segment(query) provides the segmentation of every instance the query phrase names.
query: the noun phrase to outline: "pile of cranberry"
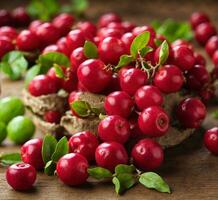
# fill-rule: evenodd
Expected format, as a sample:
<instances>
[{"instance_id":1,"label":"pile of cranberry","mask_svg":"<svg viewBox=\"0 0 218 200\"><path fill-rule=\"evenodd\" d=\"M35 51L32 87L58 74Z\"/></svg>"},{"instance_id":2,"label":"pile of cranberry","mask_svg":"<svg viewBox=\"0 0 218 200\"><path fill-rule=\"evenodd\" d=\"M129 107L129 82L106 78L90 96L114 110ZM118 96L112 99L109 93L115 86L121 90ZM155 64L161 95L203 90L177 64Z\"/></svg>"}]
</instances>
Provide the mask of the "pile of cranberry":
<instances>
[{"instance_id":1,"label":"pile of cranberry","mask_svg":"<svg viewBox=\"0 0 218 200\"><path fill-rule=\"evenodd\" d=\"M35 97L56 93L62 88L69 93L69 106L76 117L80 117L71 106L73 102L78 100L77 97L80 92L86 92L106 95L104 106L106 116L101 121L98 126L98 134L96 135L87 130L73 135L69 140L70 153L63 156L57 163L56 173L62 181L69 185L79 185L86 182L88 175L87 168L94 163L113 172L117 164L127 164L131 162L139 169L143 171L151 171L160 167L164 159L164 153L162 148L153 138L164 136L174 121L178 121L180 128L198 129L206 115L206 108L200 97L205 101L212 97L211 92L209 96L205 91L211 91L211 77L205 66L205 60L202 55L196 52L189 42L182 40L177 40L171 44L167 41L169 48L169 55L164 64L159 65L161 45L166 39L163 35L158 35L152 27L147 25L141 26L136 26L130 22L122 21L120 17L112 12L101 16L96 25L89 21L76 23L71 31L74 19L66 14L59 15L50 23L42 23L36 20L30 24L29 30L22 31L18 36L16 44L19 50L30 51L40 48L43 54L50 52L60 52L68 56L71 62L71 68L62 67L65 77L64 79L57 77L54 67L50 69L47 74L37 76L29 83L28 92ZM7 182L14 188L20 190L29 189L35 181L36 175L35 169L41 170L44 166L41 153L42 139L33 139L24 144L21 149L22 162L29 164L15 164L7 169ZM144 57L137 55L136 60L121 68L117 68L121 56L130 54L131 45L134 39L147 31L150 35L148 43L149 51ZM167 95L181 92L185 93L183 100L175 107L175 116L170 116L164 109L163 105L168 103L163 101ZM218 153L218 128L209 131L205 136L207 146L213 153ZM90 59L84 55L84 44L87 40L93 42L97 48L98 57ZM139 140L129 151L128 142L136 135L144 136L149 138ZM56 113L49 112L49 122L58 122Z\"/></svg>"}]
</instances>

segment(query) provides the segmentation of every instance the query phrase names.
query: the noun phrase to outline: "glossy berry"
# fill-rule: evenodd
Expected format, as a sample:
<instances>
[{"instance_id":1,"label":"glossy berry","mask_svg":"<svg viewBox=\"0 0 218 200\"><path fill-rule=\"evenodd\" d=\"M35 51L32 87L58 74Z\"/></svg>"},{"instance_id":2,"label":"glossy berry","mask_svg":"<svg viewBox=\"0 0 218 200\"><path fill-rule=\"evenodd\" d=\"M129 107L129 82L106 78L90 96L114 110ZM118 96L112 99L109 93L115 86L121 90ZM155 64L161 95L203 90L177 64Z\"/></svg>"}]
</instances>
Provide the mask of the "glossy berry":
<instances>
[{"instance_id":1,"label":"glossy berry","mask_svg":"<svg viewBox=\"0 0 218 200\"><path fill-rule=\"evenodd\" d=\"M11 39L12 40L16 39L17 35L17 32L15 28L8 26L4 26L0 27L0 37L3 36L5 36Z\"/></svg>"},{"instance_id":2,"label":"glossy berry","mask_svg":"<svg viewBox=\"0 0 218 200\"><path fill-rule=\"evenodd\" d=\"M69 93L75 90L76 90L78 81L76 71L75 71L71 68L67 68L65 71L64 69L65 79L62 79L62 89L63 89Z\"/></svg>"},{"instance_id":3,"label":"glossy berry","mask_svg":"<svg viewBox=\"0 0 218 200\"><path fill-rule=\"evenodd\" d=\"M134 146L132 150L131 155L132 156L134 165L136 165L138 168L143 170L144 171L151 171L156 169L160 167L163 162L164 158L164 153L162 147L156 142L150 139L142 139Z\"/></svg>"},{"instance_id":4,"label":"glossy berry","mask_svg":"<svg viewBox=\"0 0 218 200\"><path fill-rule=\"evenodd\" d=\"M216 50L213 55L212 60L215 65L218 66L218 50Z\"/></svg>"},{"instance_id":5,"label":"glossy berry","mask_svg":"<svg viewBox=\"0 0 218 200\"><path fill-rule=\"evenodd\" d=\"M203 23L199 25L198 25L195 30L195 38L201 45L205 45L209 39L210 38L215 35L216 35L217 32L216 31L215 27L209 23Z\"/></svg>"},{"instance_id":6,"label":"glossy berry","mask_svg":"<svg viewBox=\"0 0 218 200\"><path fill-rule=\"evenodd\" d=\"M185 46L189 48L189 49L193 51L194 49L193 45L189 42L185 40L181 39L179 39L175 40L173 43L172 41L171 47L173 48L177 46Z\"/></svg>"},{"instance_id":7,"label":"glossy berry","mask_svg":"<svg viewBox=\"0 0 218 200\"><path fill-rule=\"evenodd\" d=\"M57 164L56 171L57 169L57 174L61 181L66 184L72 186L77 186L82 184L85 183L88 177L88 173L87 170L89 166L86 158L80 154L76 153L69 153L60 158L60 159Z\"/></svg>"},{"instance_id":8,"label":"glossy berry","mask_svg":"<svg viewBox=\"0 0 218 200\"><path fill-rule=\"evenodd\" d=\"M20 191L24 191L28 190L32 188L34 183L36 179L36 171L33 166L23 163L18 163L10 166L8 168L6 172L6 179L9 185L14 189Z\"/></svg>"},{"instance_id":9,"label":"glossy berry","mask_svg":"<svg viewBox=\"0 0 218 200\"><path fill-rule=\"evenodd\" d=\"M116 15L118 14L112 13L107 13L103 15L99 18L98 25L100 27L106 27L109 23L114 22L121 22L121 20L120 16Z\"/></svg>"},{"instance_id":10,"label":"glossy berry","mask_svg":"<svg viewBox=\"0 0 218 200\"><path fill-rule=\"evenodd\" d=\"M206 65L206 61L204 57L200 54L196 52L194 52L195 61L195 65L201 65L205 66Z\"/></svg>"},{"instance_id":11,"label":"glossy berry","mask_svg":"<svg viewBox=\"0 0 218 200\"><path fill-rule=\"evenodd\" d=\"M61 53L63 53L67 56L69 57L71 52L68 46L66 37L63 37L59 39L56 43L56 45Z\"/></svg>"},{"instance_id":12,"label":"glossy berry","mask_svg":"<svg viewBox=\"0 0 218 200\"><path fill-rule=\"evenodd\" d=\"M42 52L42 54L46 54L52 52L61 52L57 45L53 44L51 45L49 45L44 48Z\"/></svg>"},{"instance_id":13,"label":"glossy berry","mask_svg":"<svg viewBox=\"0 0 218 200\"><path fill-rule=\"evenodd\" d=\"M212 153L216 155L218 155L218 127L214 127L214 128L207 130L204 136L204 143L207 149Z\"/></svg>"},{"instance_id":14,"label":"glossy berry","mask_svg":"<svg viewBox=\"0 0 218 200\"><path fill-rule=\"evenodd\" d=\"M29 84L28 89L31 95L36 96L46 95L54 93L56 93L58 89L55 83L49 76L45 75L39 75L35 77L34 78Z\"/></svg>"},{"instance_id":15,"label":"glossy berry","mask_svg":"<svg viewBox=\"0 0 218 200\"><path fill-rule=\"evenodd\" d=\"M73 69L74 70L76 71L81 63L85 61L87 59L84 54L84 50L83 47L79 47L74 50L73 51L70 56L71 66Z\"/></svg>"},{"instance_id":16,"label":"glossy berry","mask_svg":"<svg viewBox=\"0 0 218 200\"><path fill-rule=\"evenodd\" d=\"M182 45L184 46L176 46L172 48L172 53L174 64L178 66L182 71L189 70L192 68L195 62L195 57L194 59L193 51L188 48L189 47Z\"/></svg>"},{"instance_id":17,"label":"glossy berry","mask_svg":"<svg viewBox=\"0 0 218 200\"><path fill-rule=\"evenodd\" d=\"M47 73L47 77L48 75L55 83L57 88L60 89L61 88L62 80L61 78L57 77L56 72L55 74L55 70L53 67L49 69Z\"/></svg>"},{"instance_id":18,"label":"glossy berry","mask_svg":"<svg viewBox=\"0 0 218 200\"><path fill-rule=\"evenodd\" d=\"M179 91L183 85L184 79L183 75L181 71L177 66L173 65L166 65L162 67L156 72L154 79L154 85L158 87L162 92L167 93L171 93Z\"/></svg>"},{"instance_id":19,"label":"glossy berry","mask_svg":"<svg viewBox=\"0 0 218 200\"><path fill-rule=\"evenodd\" d=\"M118 164L127 164L128 160L128 156L126 151L123 145L119 143L115 142L105 143L107 142L100 144L97 148L95 154L95 159L98 166L105 168L113 172L115 168Z\"/></svg>"},{"instance_id":20,"label":"glossy berry","mask_svg":"<svg viewBox=\"0 0 218 200\"><path fill-rule=\"evenodd\" d=\"M98 93L104 90L110 82L112 77L112 74L110 70L109 69L107 70L105 65L101 60L97 59L88 59L80 65L77 71L78 80L87 88L89 92Z\"/></svg>"},{"instance_id":21,"label":"glossy berry","mask_svg":"<svg viewBox=\"0 0 218 200\"><path fill-rule=\"evenodd\" d=\"M134 41L135 35L132 34L134 33L128 32L124 34L123 34L121 38L121 40L124 44L126 48L127 53L130 54L130 49L133 39Z\"/></svg>"},{"instance_id":22,"label":"glossy berry","mask_svg":"<svg viewBox=\"0 0 218 200\"><path fill-rule=\"evenodd\" d=\"M42 157L42 143L43 143L42 139L38 139L38 138L36 139L32 139L26 142L26 143L22 145L21 150L21 157L23 162L32 165L35 169L39 170L43 169L44 165L44 163Z\"/></svg>"},{"instance_id":23,"label":"glossy berry","mask_svg":"<svg viewBox=\"0 0 218 200\"><path fill-rule=\"evenodd\" d=\"M45 112L45 113L43 117L44 121L51 123L57 124L60 123L61 117L61 113L57 111L49 111Z\"/></svg>"},{"instance_id":24,"label":"glossy berry","mask_svg":"<svg viewBox=\"0 0 218 200\"><path fill-rule=\"evenodd\" d=\"M77 27L82 31L85 36L85 37L90 39L94 38L94 35L95 37L97 31L97 27L92 22L86 21L84 22L82 22L78 23Z\"/></svg>"},{"instance_id":25,"label":"glossy berry","mask_svg":"<svg viewBox=\"0 0 218 200\"><path fill-rule=\"evenodd\" d=\"M0 37L0 59L7 53L13 50L14 50L14 46L12 42L9 38L5 37Z\"/></svg>"},{"instance_id":26,"label":"glossy berry","mask_svg":"<svg viewBox=\"0 0 218 200\"><path fill-rule=\"evenodd\" d=\"M204 119L206 115L206 109L204 104L199 99L195 98L187 98L185 99L179 103L179 104L176 111L176 115L182 125L186 128L198 128L201 124L201 123Z\"/></svg>"},{"instance_id":27,"label":"glossy berry","mask_svg":"<svg viewBox=\"0 0 218 200\"><path fill-rule=\"evenodd\" d=\"M36 33L37 30L39 26L43 24L43 22L39 20L35 20L31 22L28 28L31 32Z\"/></svg>"},{"instance_id":28,"label":"glossy berry","mask_svg":"<svg viewBox=\"0 0 218 200\"><path fill-rule=\"evenodd\" d=\"M84 131L74 134L69 140L69 144L70 152L74 153L78 153L82 155L89 161L93 161L95 158L95 151L99 144L97 137L92 133L89 131Z\"/></svg>"},{"instance_id":29,"label":"glossy berry","mask_svg":"<svg viewBox=\"0 0 218 200\"><path fill-rule=\"evenodd\" d=\"M122 73L120 73L119 77L120 85L121 89L126 92L130 95L133 96L137 90L137 89L146 84L148 80L147 73L141 70L142 69L133 68L131 69L129 69Z\"/></svg>"},{"instance_id":30,"label":"glossy berry","mask_svg":"<svg viewBox=\"0 0 218 200\"><path fill-rule=\"evenodd\" d=\"M30 22L31 20L29 15L25 9L24 7L19 7L15 8L12 12L12 17L14 22L16 26L23 26L21 27L27 26Z\"/></svg>"},{"instance_id":31,"label":"glossy berry","mask_svg":"<svg viewBox=\"0 0 218 200\"><path fill-rule=\"evenodd\" d=\"M100 59L107 64L112 64L116 65L118 62L120 58L120 56L126 53L126 48L123 42L119 39L112 37L108 37L101 41L98 47L99 55Z\"/></svg>"},{"instance_id":32,"label":"glossy berry","mask_svg":"<svg viewBox=\"0 0 218 200\"><path fill-rule=\"evenodd\" d=\"M129 116L133 108L134 104L133 100L131 98L126 92L122 91L117 91L109 94L106 98L104 103L104 107L108 115L118 115L123 117L126 118Z\"/></svg>"},{"instance_id":33,"label":"glossy berry","mask_svg":"<svg viewBox=\"0 0 218 200\"><path fill-rule=\"evenodd\" d=\"M12 24L12 22L13 20L11 15L10 12L4 9L0 9L0 27L5 26L13 25Z\"/></svg>"},{"instance_id":34,"label":"glossy berry","mask_svg":"<svg viewBox=\"0 0 218 200\"><path fill-rule=\"evenodd\" d=\"M135 24L134 24L131 22L127 21L123 21L122 23L121 21L121 24L124 29L124 31L125 33L130 32L135 28Z\"/></svg>"},{"instance_id":35,"label":"glossy berry","mask_svg":"<svg viewBox=\"0 0 218 200\"><path fill-rule=\"evenodd\" d=\"M154 29L150 26L146 25L142 26L139 26L134 28L133 31L132 31L135 36L136 36L142 33L147 31L148 32L150 33L150 38L152 38L156 37L156 33Z\"/></svg>"},{"instance_id":36,"label":"glossy berry","mask_svg":"<svg viewBox=\"0 0 218 200\"><path fill-rule=\"evenodd\" d=\"M82 93L81 92L73 91L72 91L69 96L68 98L68 102L69 106L71 109L72 115L79 117L72 107L71 104L75 101L81 100L79 99Z\"/></svg>"},{"instance_id":37,"label":"glossy berry","mask_svg":"<svg viewBox=\"0 0 218 200\"><path fill-rule=\"evenodd\" d=\"M120 30L123 34L124 32L124 28L120 22L112 22L108 24L107 27L108 28L112 28Z\"/></svg>"},{"instance_id":38,"label":"glossy berry","mask_svg":"<svg viewBox=\"0 0 218 200\"><path fill-rule=\"evenodd\" d=\"M98 135L102 141L107 142L117 142L123 144L129 139L130 133L130 126L127 120L124 118L117 115L112 115L107 117L100 122L98 126Z\"/></svg>"},{"instance_id":39,"label":"glossy berry","mask_svg":"<svg viewBox=\"0 0 218 200\"><path fill-rule=\"evenodd\" d=\"M217 36L212 36L207 42L205 46L205 49L209 56L212 57L214 53L218 48L218 36L216 35Z\"/></svg>"},{"instance_id":40,"label":"glossy berry","mask_svg":"<svg viewBox=\"0 0 218 200\"><path fill-rule=\"evenodd\" d=\"M148 107L153 106L161 106L163 103L163 97L160 91L157 87L151 85L147 85L140 88L136 91L134 98L135 98L135 102L139 110L141 110L141 111Z\"/></svg>"},{"instance_id":41,"label":"glossy berry","mask_svg":"<svg viewBox=\"0 0 218 200\"><path fill-rule=\"evenodd\" d=\"M159 137L165 135L169 127L169 118L167 114L161 107L157 106L152 106L143 110L140 114L138 120L139 127L144 134L151 137Z\"/></svg>"},{"instance_id":42,"label":"glossy berry","mask_svg":"<svg viewBox=\"0 0 218 200\"><path fill-rule=\"evenodd\" d=\"M123 31L119 29L113 28L108 28L104 27L104 28L99 29L97 33L97 37L98 36L100 41L101 41L108 37L112 37L115 38L120 39L123 34Z\"/></svg>"},{"instance_id":43,"label":"glossy berry","mask_svg":"<svg viewBox=\"0 0 218 200\"><path fill-rule=\"evenodd\" d=\"M191 15L190 19L190 23L193 29L195 29L199 24L203 23L208 22L210 21L208 15L202 12L195 12Z\"/></svg>"}]
</instances>

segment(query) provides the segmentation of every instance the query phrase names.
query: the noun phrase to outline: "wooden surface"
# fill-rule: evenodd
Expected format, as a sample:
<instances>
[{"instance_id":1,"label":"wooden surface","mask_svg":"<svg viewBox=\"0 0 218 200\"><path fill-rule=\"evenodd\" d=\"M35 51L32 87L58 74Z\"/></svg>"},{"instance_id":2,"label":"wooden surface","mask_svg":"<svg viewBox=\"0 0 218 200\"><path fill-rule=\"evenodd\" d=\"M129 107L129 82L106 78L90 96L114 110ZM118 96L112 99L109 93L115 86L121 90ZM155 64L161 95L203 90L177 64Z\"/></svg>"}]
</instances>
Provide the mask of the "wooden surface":
<instances>
[{"instance_id":1,"label":"wooden surface","mask_svg":"<svg viewBox=\"0 0 218 200\"><path fill-rule=\"evenodd\" d=\"M172 194L163 194L143 188L143 186L138 185L133 188L120 197L115 194L113 186L109 184L86 185L78 188L73 188L63 185L55 176L51 177L38 173L37 181L34 189L27 193L16 192L7 185L5 178L5 168L0 168L0 200L16 200L20 199L24 200L31 199L43 200L58 199L74 199L93 200L116 199L159 200L165 199L182 200L200 200L198 199L214 200L218 199L218 158L210 154L202 145L201 133L191 138L181 145L166 152L166 157L164 165L158 172L164 177L171 187L173 192ZM91 7L87 14L93 19L100 14L104 12L113 10L121 14L124 18L135 22L141 24L148 22L153 19L163 19L167 17L173 17L179 20L186 20L194 10L204 10L209 13L214 23L218 26L218 2L214 1L202 1L198 0L192 1L179 1L179 2L167 0L168 4L162 1L141 1L137 0L131 1L118 0L114 1L91 1ZM22 81L12 82L3 78L2 83L2 96L16 95L19 96L23 85ZM19 152L19 146L14 146L7 141L0 148L0 152ZM210 114L203 125L207 128L218 125L218 121L214 120ZM9 6L17 5L22 1L15 0L11 0ZM0 1L1 8L7 6L5 1ZM41 133L37 132L36 137L42 137ZM210 107L209 110L212 111L215 107Z\"/></svg>"}]
</instances>

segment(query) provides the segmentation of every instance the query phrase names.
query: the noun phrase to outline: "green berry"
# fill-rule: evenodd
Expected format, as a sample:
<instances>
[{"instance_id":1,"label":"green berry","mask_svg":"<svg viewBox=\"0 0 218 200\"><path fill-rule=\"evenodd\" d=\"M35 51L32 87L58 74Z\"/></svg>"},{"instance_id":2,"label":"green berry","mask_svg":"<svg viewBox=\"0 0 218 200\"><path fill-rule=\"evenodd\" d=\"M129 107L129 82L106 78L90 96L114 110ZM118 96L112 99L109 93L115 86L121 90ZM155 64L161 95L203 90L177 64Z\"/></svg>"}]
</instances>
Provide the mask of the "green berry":
<instances>
[{"instance_id":1,"label":"green berry","mask_svg":"<svg viewBox=\"0 0 218 200\"><path fill-rule=\"evenodd\" d=\"M8 138L12 141L17 144L22 144L30 139L34 134L35 129L35 125L33 124L32 120L27 117L23 116L20 116L13 118L9 123L7 127Z\"/></svg>"},{"instance_id":2,"label":"green berry","mask_svg":"<svg viewBox=\"0 0 218 200\"><path fill-rule=\"evenodd\" d=\"M25 107L23 103L19 98L15 97L6 97L0 100L0 117L1 121L5 123L6 124L15 117L21 115L23 115L25 112Z\"/></svg>"},{"instance_id":3,"label":"green berry","mask_svg":"<svg viewBox=\"0 0 218 200\"><path fill-rule=\"evenodd\" d=\"M3 142L7 135L6 126L3 122L0 122L0 144Z\"/></svg>"}]
</instances>

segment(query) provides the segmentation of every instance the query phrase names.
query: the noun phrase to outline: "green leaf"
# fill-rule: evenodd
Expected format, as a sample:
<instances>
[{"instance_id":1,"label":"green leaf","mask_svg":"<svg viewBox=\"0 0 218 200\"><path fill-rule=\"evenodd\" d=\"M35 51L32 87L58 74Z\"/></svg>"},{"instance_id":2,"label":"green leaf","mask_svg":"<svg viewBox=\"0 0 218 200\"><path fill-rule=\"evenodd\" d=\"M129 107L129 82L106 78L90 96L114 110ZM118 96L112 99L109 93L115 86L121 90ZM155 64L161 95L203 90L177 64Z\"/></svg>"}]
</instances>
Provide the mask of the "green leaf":
<instances>
[{"instance_id":1,"label":"green leaf","mask_svg":"<svg viewBox=\"0 0 218 200\"><path fill-rule=\"evenodd\" d=\"M148 44L150 37L150 33L146 31L140 34L136 37L134 39L131 45L130 50L132 57L135 58L137 57L137 55L141 49L143 49Z\"/></svg>"},{"instance_id":2,"label":"green leaf","mask_svg":"<svg viewBox=\"0 0 218 200\"><path fill-rule=\"evenodd\" d=\"M162 65L166 62L167 58L168 60L169 52L169 46L167 41L166 40L161 44L160 48L159 57L159 63L157 64Z\"/></svg>"},{"instance_id":3,"label":"green leaf","mask_svg":"<svg viewBox=\"0 0 218 200\"><path fill-rule=\"evenodd\" d=\"M143 48L140 50L140 53L141 57L145 57L148 53L153 51L153 48L152 48L148 46Z\"/></svg>"},{"instance_id":4,"label":"green leaf","mask_svg":"<svg viewBox=\"0 0 218 200\"><path fill-rule=\"evenodd\" d=\"M43 141L42 150L42 156L44 163L46 163L51 160L51 158L54 152L56 147L57 141L54 136L53 136L49 134L48 134L44 137Z\"/></svg>"},{"instance_id":5,"label":"green leaf","mask_svg":"<svg viewBox=\"0 0 218 200\"><path fill-rule=\"evenodd\" d=\"M69 148L68 141L65 135L64 137L63 137L59 140L57 144L54 152L51 158L52 160L56 162L63 156L69 152Z\"/></svg>"},{"instance_id":6,"label":"green leaf","mask_svg":"<svg viewBox=\"0 0 218 200\"><path fill-rule=\"evenodd\" d=\"M72 10L75 14L80 15L88 8L89 4L88 5L88 0L71 0L71 4Z\"/></svg>"},{"instance_id":7,"label":"green leaf","mask_svg":"<svg viewBox=\"0 0 218 200\"><path fill-rule=\"evenodd\" d=\"M129 55L122 55L120 58L118 65L114 68L118 69L121 68L121 67L129 65L133 60L134 62L134 60L133 56Z\"/></svg>"},{"instance_id":8,"label":"green leaf","mask_svg":"<svg viewBox=\"0 0 218 200\"><path fill-rule=\"evenodd\" d=\"M56 163L51 160L47 162L44 168L44 173L48 175L49 176L55 175L54 174L54 173L56 169Z\"/></svg>"},{"instance_id":9,"label":"green leaf","mask_svg":"<svg viewBox=\"0 0 218 200\"><path fill-rule=\"evenodd\" d=\"M108 178L112 178L112 173L107 169L100 167L96 167L92 168L89 168L88 171L89 175L94 178L99 180L102 179Z\"/></svg>"},{"instance_id":10,"label":"green leaf","mask_svg":"<svg viewBox=\"0 0 218 200\"><path fill-rule=\"evenodd\" d=\"M84 48L84 54L87 58L91 59L92 58L97 58L98 56L98 49L97 47L93 42L89 41L85 41Z\"/></svg>"},{"instance_id":11,"label":"green leaf","mask_svg":"<svg viewBox=\"0 0 218 200\"><path fill-rule=\"evenodd\" d=\"M62 67L56 64L54 64L55 73L57 77L62 78L66 77L65 76L65 75L62 68L60 68Z\"/></svg>"},{"instance_id":12,"label":"green leaf","mask_svg":"<svg viewBox=\"0 0 218 200\"><path fill-rule=\"evenodd\" d=\"M132 165L118 164L120 165L117 165L115 169L115 173L116 175L124 173L132 173L137 169Z\"/></svg>"},{"instance_id":13,"label":"green leaf","mask_svg":"<svg viewBox=\"0 0 218 200\"><path fill-rule=\"evenodd\" d=\"M217 110L213 112L213 115L215 119L218 119L218 110Z\"/></svg>"},{"instance_id":14,"label":"green leaf","mask_svg":"<svg viewBox=\"0 0 218 200\"><path fill-rule=\"evenodd\" d=\"M30 68L27 72L25 76L25 86L27 87L28 86L30 81L36 76L40 74L41 66L39 65L34 65L34 66Z\"/></svg>"},{"instance_id":15,"label":"green leaf","mask_svg":"<svg viewBox=\"0 0 218 200\"><path fill-rule=\"evenodd\" d=\"M77 114L78 115L81 117L88 117L90 115L91 107L89 103L85 101L73 101L75 102L71 103L70 107L71 105L71 107Z\"/></svg>"},{"instance_id":16,"label":"green leaf","mask_svg":"<svg viewBox=\"0 0 218 200\"><path fill-rule=\"evenodd\" d=\"M0 157L0 165L4 166L8 166L13 164L18 163L22 161L21 158L20 154L18 153L4 153L6 154L1 154Z\"/></svg>"},{"instance_id":17,"label":"green leaf","mask_svg":"<svg viewBox=\"0 0 218 200\"><path fill-rule=\"evenodd\" d=\"M139 182L147 188L152 189L154 189L160 192L169 193L171 193L170 189L167 183L157 174L153 172L148 172L141 174L139 180Z\"/></svg>"}]
</instances>

